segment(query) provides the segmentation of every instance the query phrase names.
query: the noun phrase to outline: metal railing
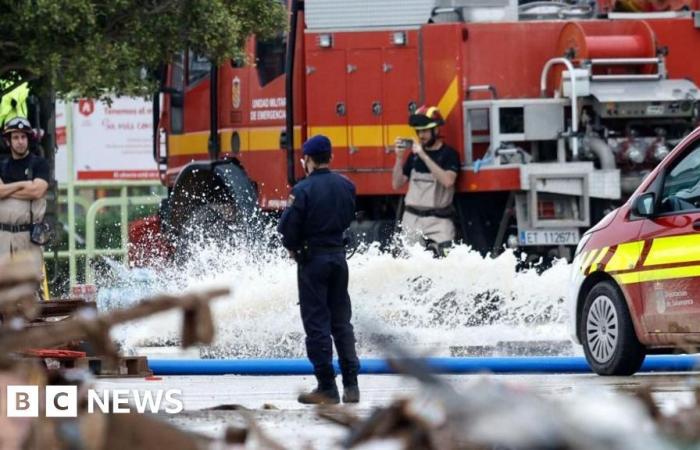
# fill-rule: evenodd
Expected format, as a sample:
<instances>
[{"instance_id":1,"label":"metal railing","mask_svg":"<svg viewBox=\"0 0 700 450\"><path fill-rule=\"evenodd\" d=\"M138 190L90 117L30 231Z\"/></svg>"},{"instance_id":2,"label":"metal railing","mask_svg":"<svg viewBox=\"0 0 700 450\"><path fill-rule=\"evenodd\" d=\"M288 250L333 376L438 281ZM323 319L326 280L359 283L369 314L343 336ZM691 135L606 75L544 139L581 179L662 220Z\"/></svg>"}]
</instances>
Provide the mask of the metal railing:
<instances>
[{"instance_id":1,"label":"metal railing","mask_svg":"<svg viewBox=\"0 0 700 450\"><path fill-rule=\"evenodd\" d=\"M157 195L149 195L129 196L129 188L138 187L161 187L160 182L155 181L79 181L60 185L59 190L67 192L64 196L59 195L59 203L67 205L68 250L55 251L46 251L44 255L46 259L52 259L56 254L59 259L68 259L70 287L75 286L78 280L78 258L85 257L84 281L89 284L94 283L94 270L91 262L95 257L110 256L122 257L127 265L126 257L128 253L128 215L129 207L136 206L156 205L160 203L161 197ZM120 207L120 246L111 248L96 248L97 216L106 208ZM119 189L119 196L115 196L100 198L92 202L84 197L76 194L77 189ZM78 236L76 230L76 206L81 206L85 214L85 248L78 248Z\"/></svg>"}]
</instances>

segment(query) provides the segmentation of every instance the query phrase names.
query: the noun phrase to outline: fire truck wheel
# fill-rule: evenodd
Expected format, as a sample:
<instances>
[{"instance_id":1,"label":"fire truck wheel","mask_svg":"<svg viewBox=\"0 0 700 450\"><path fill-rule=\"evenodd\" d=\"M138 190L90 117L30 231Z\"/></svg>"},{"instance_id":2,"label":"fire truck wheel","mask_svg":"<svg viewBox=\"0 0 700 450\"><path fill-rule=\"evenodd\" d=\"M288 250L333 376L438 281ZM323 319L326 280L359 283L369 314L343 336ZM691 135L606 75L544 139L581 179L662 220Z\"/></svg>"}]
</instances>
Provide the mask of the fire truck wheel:
<instances>
[{"instance_id":1,"label":"fire truck wheel","mask_svg":"<svg viewBox=\"0 0 700 450\"><path fill-rule=\"evenodd\" d=\"M594 286L586 297L580 322L580 333L586 359L594 372L600 375L631 375L639 370L645 358L645 348L637 338L625 299L615 285L608 281L602 281Z\"/></svg>"}]
</instances>

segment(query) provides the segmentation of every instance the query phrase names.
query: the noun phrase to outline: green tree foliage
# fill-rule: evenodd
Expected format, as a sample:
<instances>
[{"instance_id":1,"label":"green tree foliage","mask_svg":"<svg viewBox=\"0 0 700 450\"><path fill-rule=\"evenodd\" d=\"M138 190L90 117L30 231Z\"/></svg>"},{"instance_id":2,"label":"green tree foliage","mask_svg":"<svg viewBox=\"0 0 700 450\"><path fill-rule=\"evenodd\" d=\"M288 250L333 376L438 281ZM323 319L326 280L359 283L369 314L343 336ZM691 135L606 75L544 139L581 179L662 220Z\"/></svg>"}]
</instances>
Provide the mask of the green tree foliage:
<instances>
[{"instance_id":1,"label":"green tree foliage","mask_svg":"<svg viewBox=\"0 0 700 450\"><path fill-rule=\"evenodd\" d=\"M30 80L33 89L42 93L56 92L77 97L105 98L114 95L145 95L153 91L155 84L153 69L172 60L176 53L187 48L220 62L240 55L246 36L253 34L263 37L270 37L284 30L287 15L280 0L0 0L0 80Z\"/></svg>"}]
</instances>

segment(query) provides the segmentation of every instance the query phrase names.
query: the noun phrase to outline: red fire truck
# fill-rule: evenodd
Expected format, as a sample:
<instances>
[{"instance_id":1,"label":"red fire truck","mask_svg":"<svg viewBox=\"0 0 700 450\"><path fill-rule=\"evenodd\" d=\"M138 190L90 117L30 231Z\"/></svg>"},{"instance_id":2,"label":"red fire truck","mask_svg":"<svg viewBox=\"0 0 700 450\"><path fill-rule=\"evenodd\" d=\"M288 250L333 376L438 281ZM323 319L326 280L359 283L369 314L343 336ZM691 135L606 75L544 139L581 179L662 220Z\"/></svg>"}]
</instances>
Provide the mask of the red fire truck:
<instances>
[{"instance_id":1,"label":"red fire truck","mask_svg":"<svg viewBox=\"0 0 700 450\"><path fill-rule=\"evenodd\" d=\"M158 218L132 228L131 242L150 247L145 231L163 227L173 237L194 226L207 230L223 223L236 226L255 207L272 212L284 209L291 186L301 178L299 144L314 133L330 136L334 146L333 167L357 184L358 214L353 230L369 240L386 240L402 211L402 193L391 190L394 138L414 135L407 123L408 115L421 104L438 106L447 123L441 130L446 142L459 150L463 167L457 179L456 220L461 239L483 252L498 251L506 246L523 248L530 253L569 256L583 231L617 206L698 122L700 93L700 14L684 7L682 11L615 13L611 1L537 2L519 4L518 0L376 0L368 2L324 0L290 0L290 32L268 40L248 39L245 58L215 67L203 56L187 51L165 71L163 90L154 102L154 155L169 193ZM698 10L700 1L683 2Z\"/></svg>"}]
</instances>

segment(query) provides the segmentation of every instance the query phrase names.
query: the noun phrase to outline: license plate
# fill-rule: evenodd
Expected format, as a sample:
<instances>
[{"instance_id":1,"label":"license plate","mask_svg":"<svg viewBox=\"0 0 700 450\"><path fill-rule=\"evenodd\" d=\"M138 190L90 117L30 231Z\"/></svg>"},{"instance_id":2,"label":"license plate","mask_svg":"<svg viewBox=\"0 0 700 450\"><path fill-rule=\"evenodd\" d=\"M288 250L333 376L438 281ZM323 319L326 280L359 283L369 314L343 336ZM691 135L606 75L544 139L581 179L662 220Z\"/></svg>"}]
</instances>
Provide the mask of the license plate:
<instances>
[{"instance_id":1,"label":"license plate","mask_svg":"<svg viewBox=\"0 0 700 450\"><path fill-rule=\"evenodd\" d=\"M522 246L559 245L577 245L580 239L580 237L578 229L568 229L566 230L519 230L519 243Z\"/></svg>"}]
</instances>

